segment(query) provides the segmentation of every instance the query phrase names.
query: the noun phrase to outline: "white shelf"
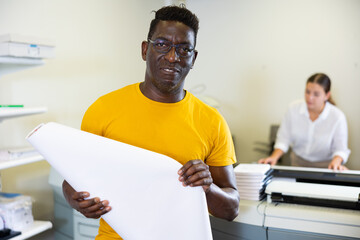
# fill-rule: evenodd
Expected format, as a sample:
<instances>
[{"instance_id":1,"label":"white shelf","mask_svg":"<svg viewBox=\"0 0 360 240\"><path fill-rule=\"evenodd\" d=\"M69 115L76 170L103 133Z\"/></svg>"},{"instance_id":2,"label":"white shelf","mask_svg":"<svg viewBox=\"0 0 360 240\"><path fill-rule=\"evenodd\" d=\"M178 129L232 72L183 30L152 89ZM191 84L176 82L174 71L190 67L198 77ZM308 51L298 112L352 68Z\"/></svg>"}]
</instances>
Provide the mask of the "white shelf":
<instances>
[{"instance_id":1,"label":"white shelf","mask_svg":"<svg viewBox=\"0 0 360 240\"><path fill-rule=\"evenodd\" d=\"M6 74L10 73L15 72L29 68L42 65L45 63L42 59L32 58L11 57L5 56L0 56L0 75Z\"/></svg>"},{"instance_id":2,"label":"white shelf","mask_svg":"<svg viewBox=\"0 0 360 240\"><path fill-rule=\"evenodd\" d=\"M34 221L33 225L26 229L21 232L23 233L10 239L12 240L21 240L29 238L47 230L52 228L52 223L48 221Z\"/></svg>"},{"instance_id":3,"label":"white shelf","mask_svg":"<svg viewBox=\"0 0 360 240\"><path fill-rule=\"evenodd\" d=\"M16 107L1 107L0 110L0 122L5 119L10 118L12 118L24 116L36 114L43 113L47 111L47 108L45 107L30 108Z\"/></svg>"},{"instance_id":4,"label":"white shelf","mask_svg":"<svg viewBox=\"0 0 360 240\"><path fill-rule=\"evenodd\" d=\"M43 65L44 63L42 59L38 58L30 58L16 57L4 56L0 56L0 64L3 65L3 64L5 65L9 64L10 65Z\"/></svg>"},{"instance_id":5,"label":"white shelf","mask_svg":"<svg viewBox=\"0 0 360 240\"><path fill-rule=\"evenodd\" d=\"M22 158L5 161L0 161L0 170L27 164L44 160L44 158L42 155L38 154L31 156Z\"/></svg>"}]
</instances>

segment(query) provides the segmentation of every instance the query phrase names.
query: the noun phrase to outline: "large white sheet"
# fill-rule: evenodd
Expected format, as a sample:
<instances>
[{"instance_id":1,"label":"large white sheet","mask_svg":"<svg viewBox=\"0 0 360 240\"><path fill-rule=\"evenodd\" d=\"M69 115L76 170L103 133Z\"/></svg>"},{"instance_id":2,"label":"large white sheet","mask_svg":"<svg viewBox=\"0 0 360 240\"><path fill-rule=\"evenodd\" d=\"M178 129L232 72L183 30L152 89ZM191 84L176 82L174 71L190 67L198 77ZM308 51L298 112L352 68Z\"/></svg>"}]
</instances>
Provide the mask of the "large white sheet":
<instances>
[{"instance_id":1,"label":"large white sheet","mask_svg":"<svg viewBox=\"0 0 360 240\"><path fill-rule=\"evenodd\" d=\"M147 239L154 240L207 240L212 239L211 231L205 195L201 187L185 187L179 182L177 172L182 165L176 161L164 155L153 152L56 123L49 123L36 127L26 138L62 176L78 191L89 191L92 197L97 196L104 200L109 200L112 210L103 216L104 220L121 236L126 240L143 240Z\"/></svg>"}]
</instances>

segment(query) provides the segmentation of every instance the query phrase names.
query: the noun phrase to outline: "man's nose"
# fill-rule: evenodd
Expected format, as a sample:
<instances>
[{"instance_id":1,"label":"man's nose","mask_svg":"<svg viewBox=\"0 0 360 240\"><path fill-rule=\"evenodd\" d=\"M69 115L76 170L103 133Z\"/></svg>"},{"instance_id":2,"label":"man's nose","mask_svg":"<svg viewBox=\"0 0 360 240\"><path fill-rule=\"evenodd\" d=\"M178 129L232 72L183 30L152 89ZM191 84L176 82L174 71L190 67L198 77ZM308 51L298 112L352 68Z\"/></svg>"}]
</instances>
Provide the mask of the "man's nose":
<instances>
[{"instance_id":1,"label":"man's nose","mask_svg":"<svg viewBox=\"0 0 360 240\"><path fill-rule=\"evenodd\" d=\"M166 52L165 58L170 62L179 62L180 60L180 58L177 52L176 51L175 45L174 47L173 45L167 54Z\"/></svg>"}]
</instances>

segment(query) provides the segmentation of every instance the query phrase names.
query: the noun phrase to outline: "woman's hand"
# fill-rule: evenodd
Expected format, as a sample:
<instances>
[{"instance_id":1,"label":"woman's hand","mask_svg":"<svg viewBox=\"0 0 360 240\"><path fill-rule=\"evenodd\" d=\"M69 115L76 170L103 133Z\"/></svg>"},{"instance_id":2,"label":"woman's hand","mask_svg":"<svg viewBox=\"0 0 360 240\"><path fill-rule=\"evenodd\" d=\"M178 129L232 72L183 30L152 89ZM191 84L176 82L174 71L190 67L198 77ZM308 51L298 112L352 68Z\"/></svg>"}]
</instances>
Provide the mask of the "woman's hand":
<instances>
[{"instance_id":1,"label":"woman's hand","mask_svg":"<svg viewBox=\"0 0 360 240\"><path fill-rule=\"evenodd\" d=\"M272 165L272 166L276 164L280 158L284 153L282 150L276 148L269 157L260 159L258 162L259 163L264 164L268 164Z\"/></svg>"},{"instance_id":2,"label":"woman's hand","mask_svg":"<svg viewBox=\"0 0 360 240\"><path fill-rule=\"evenodd\" d=\"M348 168L342 165L343 159L339 156L335 156L332 160L328 166L328 169L338 170L342 171L343 170L348 170Z\"/></svg>"},{"instance_id":3,"label":"woman's hand","mask_svg":"<svg viewBox=\"0 0 360 240\"><path fill-rule=\"evenodd\" d=\"M275 158L270 156L270 157L260 159L258 162L258 163L263 164L268 164L272 165L272 166L276 164L278 160Z\"/></svg>"}]
</instances>

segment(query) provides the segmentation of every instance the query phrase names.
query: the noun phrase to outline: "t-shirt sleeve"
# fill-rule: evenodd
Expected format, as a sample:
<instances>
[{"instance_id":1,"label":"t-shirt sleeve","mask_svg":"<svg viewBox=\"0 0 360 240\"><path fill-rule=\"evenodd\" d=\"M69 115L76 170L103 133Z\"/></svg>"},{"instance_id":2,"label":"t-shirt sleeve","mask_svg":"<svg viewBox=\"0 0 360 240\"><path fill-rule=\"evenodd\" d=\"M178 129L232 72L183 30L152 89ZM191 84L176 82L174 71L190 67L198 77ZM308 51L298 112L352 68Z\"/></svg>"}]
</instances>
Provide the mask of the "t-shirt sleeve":
<instances>
[{"instance_id":1,"label":"t-shirt sleeve","mask_svg":"<svg viewBox=\"0 0 360 240\"><path fill-rule=\"evenodd\" d=\"M102 106L101 99L99 99L96 101L88 108L83 117L81 125L81 130L95 134L102 136L103 136L104 130L104 121L103 117L104 115L103 111L104 111Z\"/></svg>"},{"instance_id":2,"label":"t-shirt sleeve","mask_svg":"<svg viewBox=\"0 0 360 240\"><path fill-rule=\"evenodd\" d=\"M205 161L207 165L212 166L225 166L230 165L236 163L236 159L233 141L231 133L227 123L223 117L219 116L218 124L214 127L213 136L213 146L209 155Z\"/></svg>"}]
</instances>

